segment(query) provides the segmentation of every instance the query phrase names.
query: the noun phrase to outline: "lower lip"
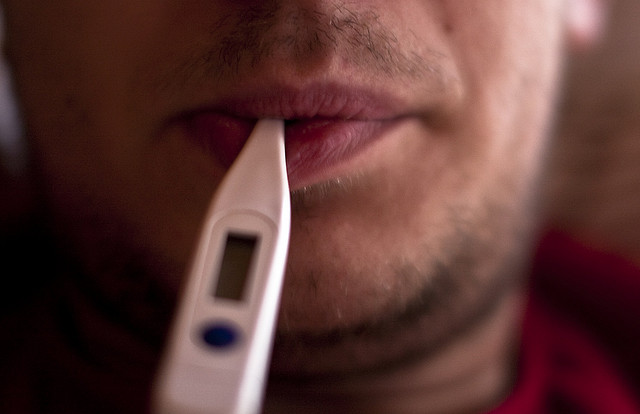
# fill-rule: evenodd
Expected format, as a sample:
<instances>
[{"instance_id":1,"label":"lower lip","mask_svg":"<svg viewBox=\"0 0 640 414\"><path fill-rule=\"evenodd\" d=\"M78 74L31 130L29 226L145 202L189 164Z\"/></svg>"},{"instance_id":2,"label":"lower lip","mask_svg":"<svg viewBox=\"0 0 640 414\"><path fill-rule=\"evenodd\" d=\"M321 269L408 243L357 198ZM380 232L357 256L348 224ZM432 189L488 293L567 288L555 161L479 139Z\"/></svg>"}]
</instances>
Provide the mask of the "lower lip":
<instances>
[{"instance_id":1,"label":"lower lip","mask_svg":"<svg viewBox=\"0 0 640 414\"><path fill-rule=\"evenodd\" d=\"M348 120L315 118L307 120L296 121L286 124L285 129L287 168L291 187L294 189L332 178L336 167L346 163L374 143L394 121L388 120ZM242 119L214 113L202 113L192 117L187 121L188 133L201 147L214 156L227 168L232 164L248 138L255 124L255 120Z\"/></svg>"}]
</instances>

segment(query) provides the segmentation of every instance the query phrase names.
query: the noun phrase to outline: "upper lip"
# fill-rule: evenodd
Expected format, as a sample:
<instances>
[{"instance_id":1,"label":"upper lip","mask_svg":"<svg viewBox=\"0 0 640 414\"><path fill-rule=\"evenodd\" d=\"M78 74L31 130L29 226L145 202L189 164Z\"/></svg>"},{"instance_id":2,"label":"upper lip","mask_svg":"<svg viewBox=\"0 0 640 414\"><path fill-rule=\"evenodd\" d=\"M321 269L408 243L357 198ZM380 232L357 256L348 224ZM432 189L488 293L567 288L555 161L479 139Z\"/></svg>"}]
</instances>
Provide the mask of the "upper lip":
<instances>
[{"instance_id":1,"label":"upper lip","mask_svg":"<svg viewBox=\"0 0 640 414\"><path fill-rule=\"evenodd\" d=\"M257 88L243 88L243 90L220 94L212 101L203 101L185 112L190 115L200 112L214 112L237 118L246 119L276 118L288 120L298 120L318 118L341 120L359 120L364 121L393 119L403 115L401 101L397 98L388 94L373 91L369 89L343 85L338 83L319 84L303 87L294 87L286 85L278 85L264 86Z\"/></svg>"}]
</instances>

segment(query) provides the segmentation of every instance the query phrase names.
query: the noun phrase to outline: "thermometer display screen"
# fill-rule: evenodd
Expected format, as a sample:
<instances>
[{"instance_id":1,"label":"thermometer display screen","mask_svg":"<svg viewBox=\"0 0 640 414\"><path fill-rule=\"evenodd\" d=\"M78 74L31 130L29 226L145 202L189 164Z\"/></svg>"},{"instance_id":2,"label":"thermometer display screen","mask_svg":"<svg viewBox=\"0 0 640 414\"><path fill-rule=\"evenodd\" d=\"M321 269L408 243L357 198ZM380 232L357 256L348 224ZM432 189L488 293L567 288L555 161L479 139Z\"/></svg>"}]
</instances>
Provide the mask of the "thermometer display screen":
<instances>
[{"instance_id":1,"label":"thermometer display screen","mask_svg":"<svg viewBox=\"0 0 640 414\"><path fill-rule=\"evenodd\" d=\"M259 240L257 236L241 234L237 234L229 233L227 237L225 245L216 285L213 291L213 297L242 301L244 296L245 288L251 270L251 266Z\"/></svg>"}]
</instances>

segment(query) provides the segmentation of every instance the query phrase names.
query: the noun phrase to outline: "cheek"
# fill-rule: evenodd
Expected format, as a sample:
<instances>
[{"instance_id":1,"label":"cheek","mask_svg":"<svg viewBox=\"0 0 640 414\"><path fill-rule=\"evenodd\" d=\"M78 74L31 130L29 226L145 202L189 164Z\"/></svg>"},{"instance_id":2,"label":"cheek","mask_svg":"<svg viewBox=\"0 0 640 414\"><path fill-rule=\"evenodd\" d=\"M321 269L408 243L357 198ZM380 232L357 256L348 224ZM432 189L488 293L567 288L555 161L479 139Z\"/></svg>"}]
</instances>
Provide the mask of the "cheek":
<instances>
[{"instance_id":1,"label":"cheek","mask_svg":"<svg viewBox=\"0 0 640 414\"><path fill-rule=\"evenodd\" d=\"M469 144L486 153L490 168L529 170L538 159L543 146L557 87L562 47L562 2L546 1L535 2L498 0L481 4L466 2L452 2L448 6L451 18L450 42L455 45L453 58L460 69L462 81L465 86L467 107L463 117L472 128L462 133L470 137Z\"/></svg>"},{"instance_id":2,"label":"cheek","mask_svg":"<svg viewBox=\"0 0 640 414\"><path fill-rule=\"evenodd\" d=\"M60 215L72 221L84 212L89 216L100 213L105 223L115 216L125 218L140 243L165 252L174 258L184 261L204 210L221 173L207 158L175 136L157 137L157 121L153 114L153 89L139 80L136 68L162 20L163 8L142 2L127 3L117 1L102 3L65 1L55 6L30 6L28 1L10 6L6 17L11 33L7 46L22 103L23 116L34 154L47 180L46 187Z\"/></svg>"}]
</instances>

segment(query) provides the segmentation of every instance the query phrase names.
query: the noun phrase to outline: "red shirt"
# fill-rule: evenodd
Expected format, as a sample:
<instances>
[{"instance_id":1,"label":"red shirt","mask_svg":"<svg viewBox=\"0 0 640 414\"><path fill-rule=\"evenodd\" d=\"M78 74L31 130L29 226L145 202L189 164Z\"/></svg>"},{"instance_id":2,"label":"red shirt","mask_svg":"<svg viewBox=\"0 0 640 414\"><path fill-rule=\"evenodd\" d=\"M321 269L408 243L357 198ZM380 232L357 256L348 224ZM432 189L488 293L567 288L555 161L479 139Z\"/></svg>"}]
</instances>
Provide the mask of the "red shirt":
<instances>
[{"instance_id":1,"label":"red shirt","mask_svg":"<svg viewBox=\"0 0 640 414\"><path fill-rule=\"evenodd\" d=\"M604 254L557 233L551 233L544 237L536 256L531 288L530 302L523 329L518 382L511 396L491 414L591 413L596 414L639 414L640 408L640 271L630 263L612 254Z\"/></svg>"}]
</instances>

